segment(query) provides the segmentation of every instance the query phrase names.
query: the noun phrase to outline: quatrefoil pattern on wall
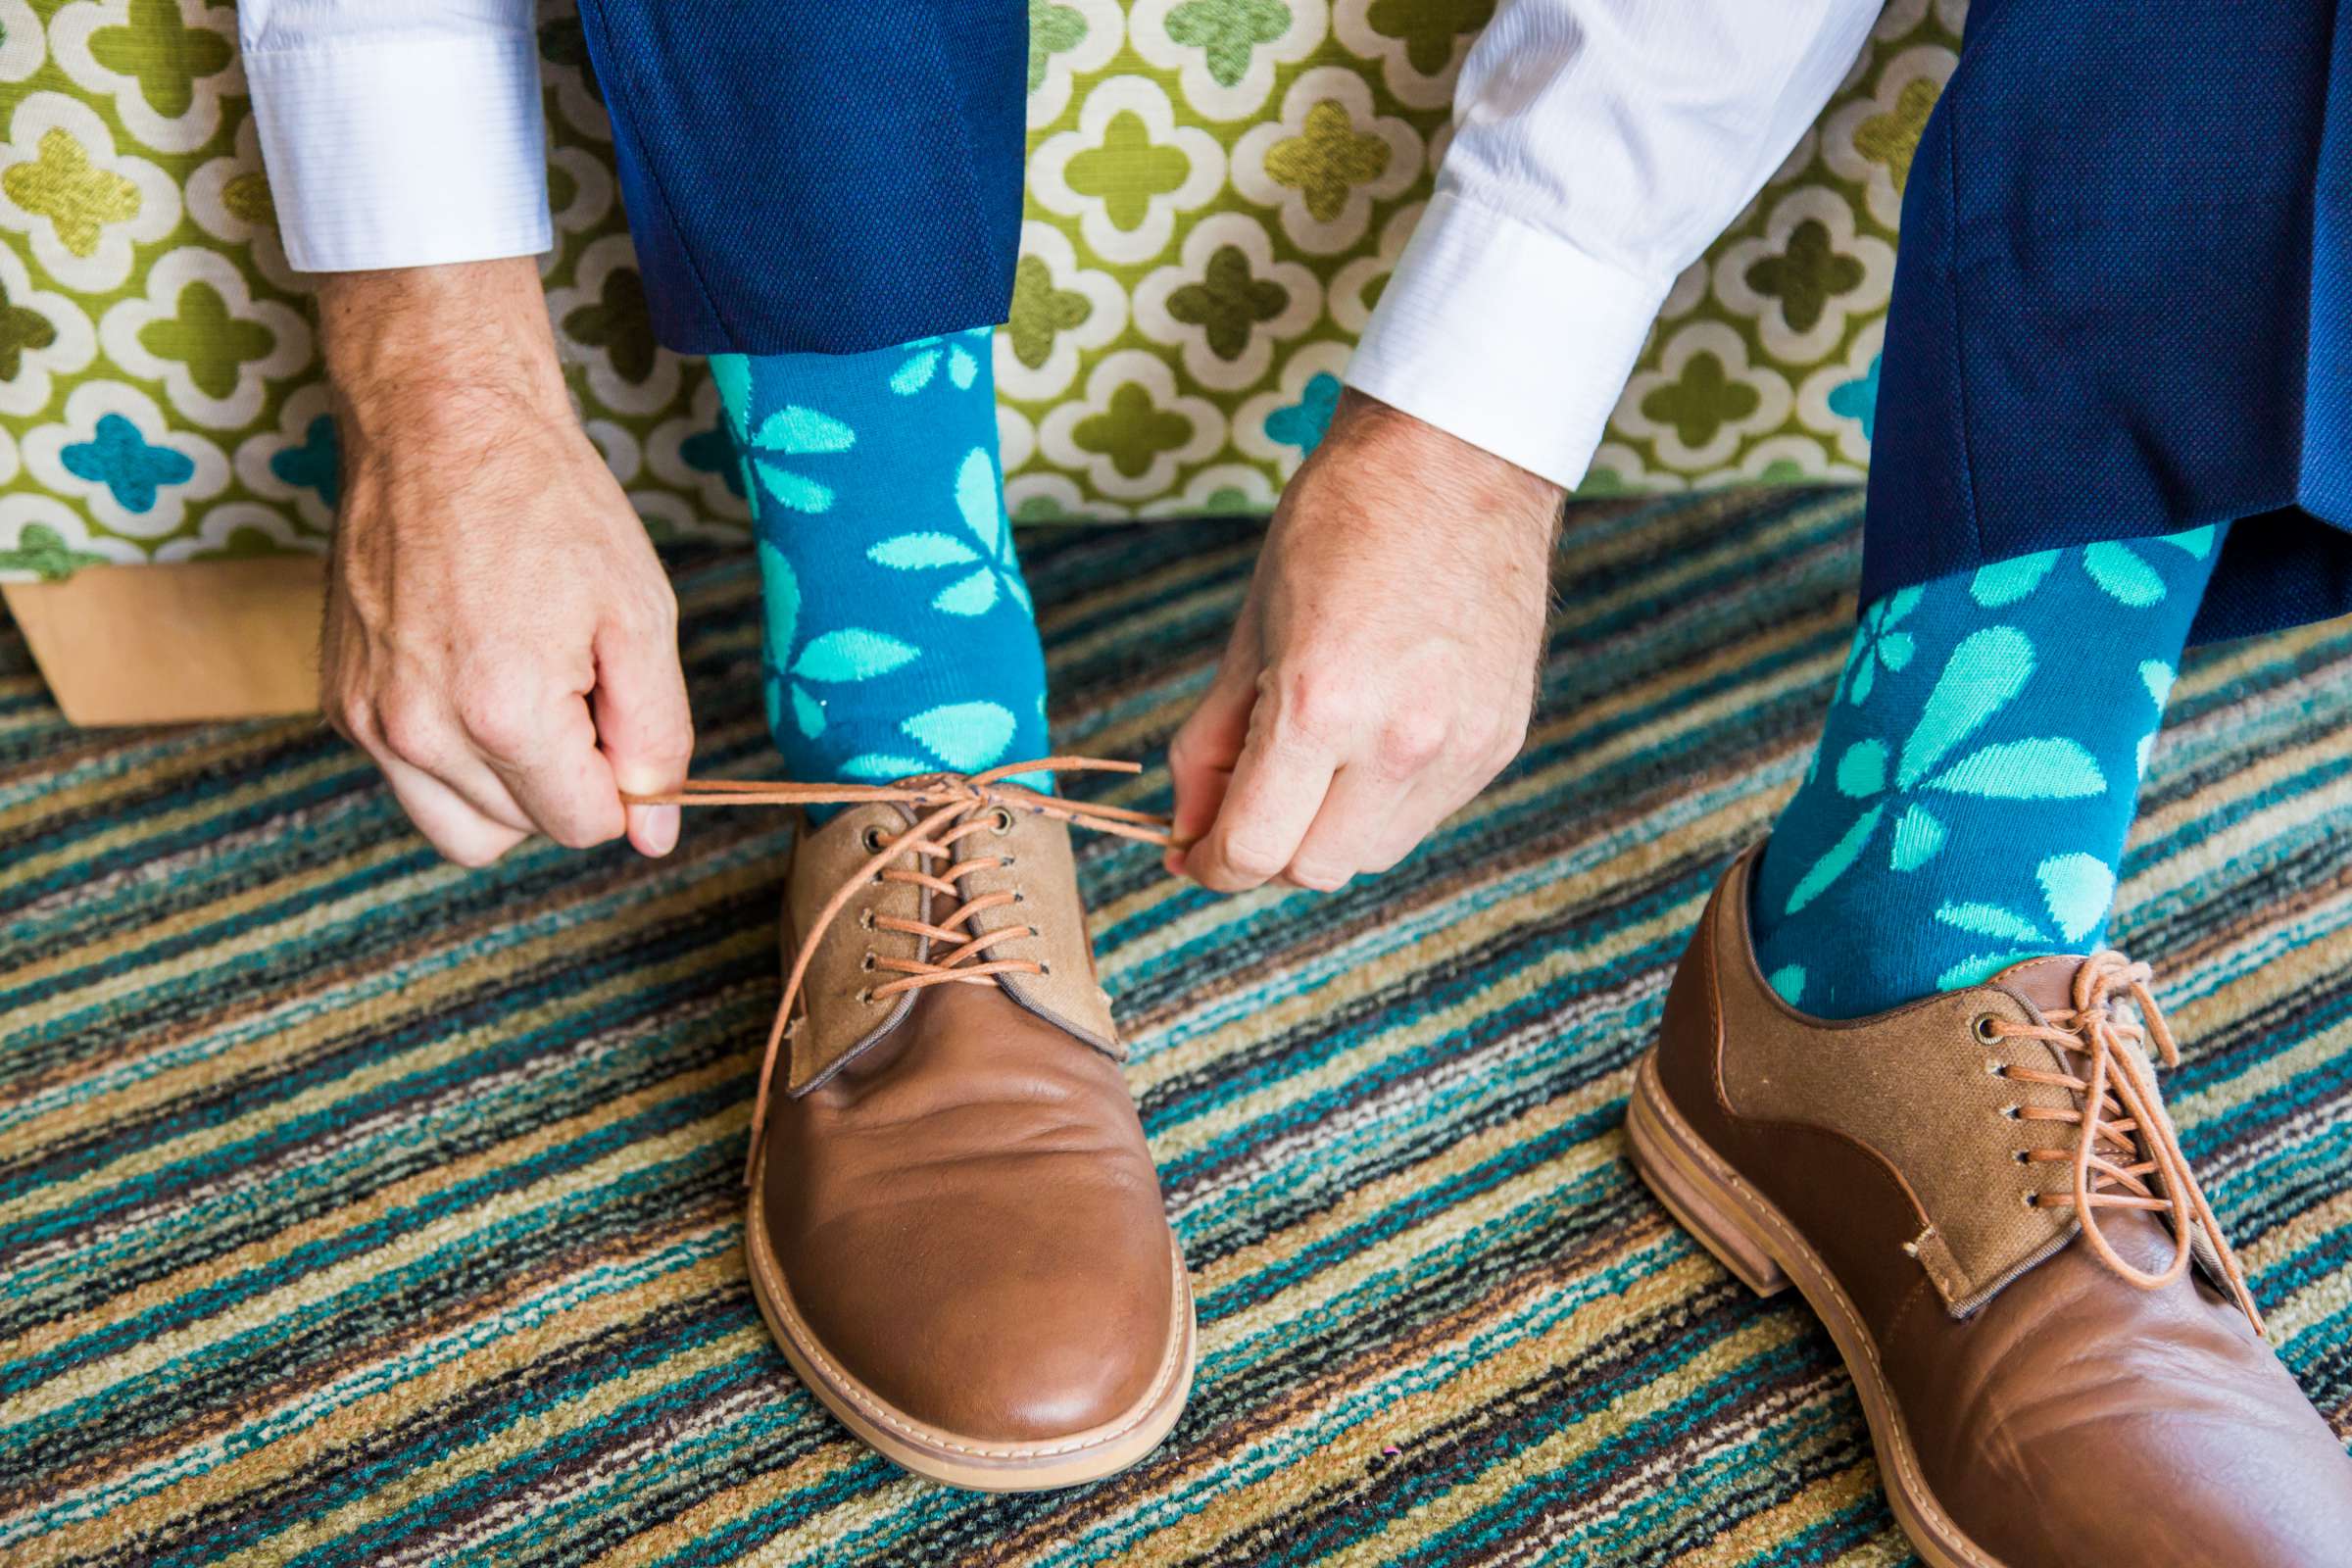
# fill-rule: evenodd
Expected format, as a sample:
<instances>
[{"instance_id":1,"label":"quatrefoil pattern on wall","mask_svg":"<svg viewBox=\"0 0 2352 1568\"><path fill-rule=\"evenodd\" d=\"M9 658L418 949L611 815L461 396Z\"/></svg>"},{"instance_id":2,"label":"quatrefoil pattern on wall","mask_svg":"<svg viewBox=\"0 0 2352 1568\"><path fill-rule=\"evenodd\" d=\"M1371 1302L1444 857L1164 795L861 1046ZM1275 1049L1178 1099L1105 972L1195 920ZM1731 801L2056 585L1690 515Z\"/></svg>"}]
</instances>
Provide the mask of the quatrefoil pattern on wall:
<instances>
[{"instance_id":1,"label":"quatrefoil pattern on wall","mask_svg":"<svg viewBox=\"0 0 2352 1568\"><path fill-rule=\"evenodd\" d=\"M906 396L969 383L976 354L993 354L1011 514L1022 521L1267 508L1318 434L1350 348L1433 188L1455 74L1493 0L1030 0L1028 208L1008 324L993 335L910 345L901 377ZM0 415L23 467L0 505L0 574L57 574L88 562L323 546L334 485L319 467L320 370L298 277L286 265L226 7L184 0L59 0L17 10L0 48ZM1597 457L1588 489L1674 489L1727 479L1857 478L1868 461L1895 224L1913 145L1956 56L1961 0L1893 0L1862 58L1816 127L1718 244L1674 288ZM656 533L742 533L749 517L743 471L717 427L709 369L654 343L611 167L610 129L574 17L558 1L539 10L556 249L542 263L560 344L590 435ZM67 403L91 387L147 448L187 458L149 465L157 496L143 512L66 465L62 453L95 438Z\"/></svg>"}]
</instances>

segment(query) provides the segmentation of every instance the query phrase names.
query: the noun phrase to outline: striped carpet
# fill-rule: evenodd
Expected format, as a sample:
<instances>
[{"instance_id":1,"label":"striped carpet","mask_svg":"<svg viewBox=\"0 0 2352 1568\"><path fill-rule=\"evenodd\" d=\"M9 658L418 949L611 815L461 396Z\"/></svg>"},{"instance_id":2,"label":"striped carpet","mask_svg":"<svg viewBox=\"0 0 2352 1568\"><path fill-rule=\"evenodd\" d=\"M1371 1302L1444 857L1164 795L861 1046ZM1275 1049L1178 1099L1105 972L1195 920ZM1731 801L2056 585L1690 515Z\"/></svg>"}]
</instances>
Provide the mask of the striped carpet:
<instances>
[{"instance_id":1,"label":"striped carpet","mask_svg":"<svg viewBox=\"0 0 2352 1568\"><path fill-rule=\"evenodd\" d=\"M915 1484L845 1439L769 1348L737 1250L752 1060L778 981L771 940L782 824L759 812L703 814L669 862L530 849L484 875L437 864L353 753L305 723L76 735L50 709L14 629L0 623L0 1554L6 1564L1883 1564L1908 1559L1878 1494L1855 1398L1806 1315L1747 1298L1667 1221L1625 1165L1619 1110L1680 943L1713 878L1791 787L1841 654L1856 564L1852 494L1801 490L1582 507L1566 535L1542 712L1522 762L1394 877L1339 895L1216 900L1158 875L1149 850L1090 838L1083 868L1105 976L1137 1048L1131 1074L1195 1274L1204 1342L1198 1395L1170 1445L1128 1477L1062 1496L988 1499ZM2157 959L2190 1053L2173 1100L2292 1365L2340 1432L2352 1424L2352 625L2210 653L2181 678L2126 881L2120 938ZM1208 669L1251 564L1253 528L1220 523L1032 539L1064 746L1153 760ZM706 773L769 772L757 713L753 568L737 554L676 557ZM1103 793L1163 805L1163 773Z\"/></svg>"}]
</instances>

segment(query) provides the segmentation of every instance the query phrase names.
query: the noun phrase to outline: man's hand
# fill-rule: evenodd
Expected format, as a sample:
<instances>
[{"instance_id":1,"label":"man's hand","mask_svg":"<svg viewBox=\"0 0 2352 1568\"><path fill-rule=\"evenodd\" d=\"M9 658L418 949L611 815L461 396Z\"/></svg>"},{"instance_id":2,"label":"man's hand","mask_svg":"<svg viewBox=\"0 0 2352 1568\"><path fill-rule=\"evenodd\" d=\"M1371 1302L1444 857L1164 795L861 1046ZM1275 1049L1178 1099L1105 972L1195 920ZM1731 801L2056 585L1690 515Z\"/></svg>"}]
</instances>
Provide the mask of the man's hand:
<instances>
[{"instance_id":1,"label":"man's hand","mask_svg":"<svg viewBox=\"0 0 2352 1568\"><path fill-rule=\"evenodd\" d=\"M564 392L534 264L521 260L324 276L318 294L343 459L343 478L322 644L321 702L329 721L376 760L409 816L442 854L464 865L487 864L535 830L573 848L627 835L645 855L667 854L678 838L678 808L623 806L620 791L651 793L677 785L691 757L692 728L676 646L674 598L638 519L583 431Z\"/></svg>"},{"instance_id":2,"label":"man's hand","mask_svg":"<svg viewBox=\"0 0 2352 1568\"><path fill-rule=\"evenodd\" d=\"M1563 495L1556 485L1352 389L1345 393L1326 436L1288 486L1272 521L1251 588L1210 689L1170 744L1178 840L1199 839L1168 867L1228 893L1280 878L1302 888L1336 890L1357 872L1388 870L1507 764L1525 739L1548 593L1548 563Z\"/></svg>"}]
</instances>

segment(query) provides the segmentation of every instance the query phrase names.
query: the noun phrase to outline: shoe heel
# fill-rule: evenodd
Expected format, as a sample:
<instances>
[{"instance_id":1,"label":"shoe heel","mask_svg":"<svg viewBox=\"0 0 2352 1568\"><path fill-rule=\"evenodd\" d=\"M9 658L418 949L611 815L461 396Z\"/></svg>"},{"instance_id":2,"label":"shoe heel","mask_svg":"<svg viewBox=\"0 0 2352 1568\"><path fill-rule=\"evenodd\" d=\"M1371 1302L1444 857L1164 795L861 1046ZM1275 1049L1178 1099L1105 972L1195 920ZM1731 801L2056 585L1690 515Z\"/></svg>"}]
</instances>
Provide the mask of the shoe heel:
<instances>
[{"instance_id":1,"label":"shoe heel","mask_svg":"<svg viewBox=\"0 0 2352 1568\"><path fill-rule=\"evenodd\" d=\"M1671 1111L1660 1108L1653 1061L1644 1058L1629 1102L1627 1122L1632 1160L1638 1174L1678 1221L1737 1278L1759 1297L1777 1296L1791 1285L1788 1275L1740 1216L1739 1200L1695 1158L1682 1149L1672 1130Z\"/></svg>"}]
</instances>

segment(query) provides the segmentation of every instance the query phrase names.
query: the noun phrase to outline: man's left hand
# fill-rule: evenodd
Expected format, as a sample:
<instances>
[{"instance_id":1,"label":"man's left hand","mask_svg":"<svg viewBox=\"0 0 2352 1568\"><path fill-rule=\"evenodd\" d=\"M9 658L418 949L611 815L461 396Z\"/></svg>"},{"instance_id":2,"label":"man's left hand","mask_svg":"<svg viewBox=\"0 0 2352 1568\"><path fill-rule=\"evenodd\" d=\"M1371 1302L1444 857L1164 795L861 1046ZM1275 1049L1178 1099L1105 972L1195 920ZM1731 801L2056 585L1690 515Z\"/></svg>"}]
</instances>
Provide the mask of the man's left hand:
<instances>
[{"instance_id":1,"label":"man's left hand","mask_svg":"<svg viewBox=\"0 0 2352 1568\"><path fill-rule=\"evenodd\" d=\"M1177 837L1192 848L1169 856L1169 869L1233 893L1278 879L1305 889L1336 890L1357 873L1389 869L1514 758L1526 736L1548 595L1548 565L1563 495L1558 486L1392 407L1347 390L1325 437L1287 487L1268 531L1252 585L1210 689L1170 744Z\"/></svg>"}]
</instances>

